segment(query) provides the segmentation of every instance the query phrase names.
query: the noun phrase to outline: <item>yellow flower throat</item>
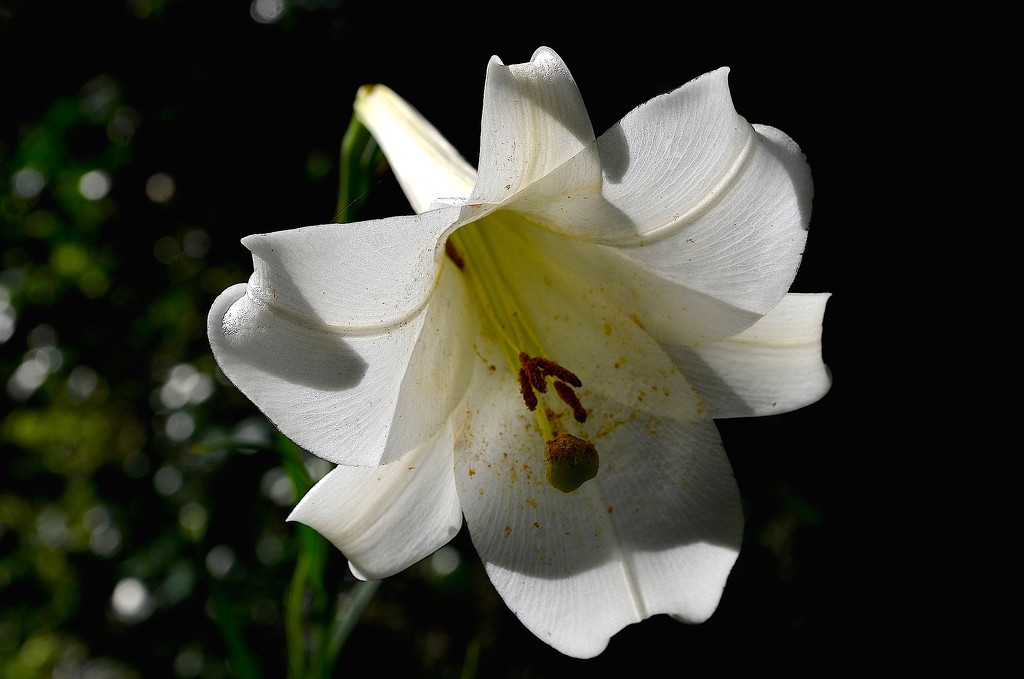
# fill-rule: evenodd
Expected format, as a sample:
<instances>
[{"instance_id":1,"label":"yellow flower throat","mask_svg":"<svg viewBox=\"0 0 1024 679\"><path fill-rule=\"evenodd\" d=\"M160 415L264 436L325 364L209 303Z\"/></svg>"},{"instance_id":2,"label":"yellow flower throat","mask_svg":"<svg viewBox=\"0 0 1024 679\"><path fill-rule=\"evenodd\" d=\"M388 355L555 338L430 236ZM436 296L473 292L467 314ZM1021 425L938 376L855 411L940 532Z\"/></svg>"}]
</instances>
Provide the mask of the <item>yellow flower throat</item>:
<instances>
[{"instance_id":1,"label":"yellow flower throat","mask_svg":"<svg viewBox=\"0 0 1024 679\"><path fill-rule=\"evenodd\" d=\"M514 375L525 406L534 414L538 429L545 441L545 462L548 484L567 494L597 475L598 455L593 443L564 432L554 432L543 400L548 393L548 379L552 380L554 393L572 413L576 422L585 423L588 414L574 390L583 384L578 376L549 357L525 315L520 311L518 302L497 264L495 257L494 229L488 229L487 222L501 219L501 215L492 215L464 226L450 236L445 245L446 255L462 273L474 298L496 334L509 370Z\"/></svg>"}]
</instances>

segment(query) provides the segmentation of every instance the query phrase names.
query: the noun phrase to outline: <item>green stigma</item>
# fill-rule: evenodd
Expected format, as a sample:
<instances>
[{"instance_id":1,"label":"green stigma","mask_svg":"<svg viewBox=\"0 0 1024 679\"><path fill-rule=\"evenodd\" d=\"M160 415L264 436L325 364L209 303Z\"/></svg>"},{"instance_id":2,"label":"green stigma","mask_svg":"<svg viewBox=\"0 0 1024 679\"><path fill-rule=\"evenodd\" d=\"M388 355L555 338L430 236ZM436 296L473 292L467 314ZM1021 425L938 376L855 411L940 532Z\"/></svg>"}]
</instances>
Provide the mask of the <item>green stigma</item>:
<instances>
[{"instance_id":1,"label":"green stigma","mask_svg":"<svg viewBox=\"0 0 1024 679\"><path fill-rule=\"evenodd\" d=\"M545 462L548 484L560 491L566 493L572 492L597 475L599 464L599 460L595 445L591 442L566 433L561 433L545 444Z\"/></svg>"}]
</instances>

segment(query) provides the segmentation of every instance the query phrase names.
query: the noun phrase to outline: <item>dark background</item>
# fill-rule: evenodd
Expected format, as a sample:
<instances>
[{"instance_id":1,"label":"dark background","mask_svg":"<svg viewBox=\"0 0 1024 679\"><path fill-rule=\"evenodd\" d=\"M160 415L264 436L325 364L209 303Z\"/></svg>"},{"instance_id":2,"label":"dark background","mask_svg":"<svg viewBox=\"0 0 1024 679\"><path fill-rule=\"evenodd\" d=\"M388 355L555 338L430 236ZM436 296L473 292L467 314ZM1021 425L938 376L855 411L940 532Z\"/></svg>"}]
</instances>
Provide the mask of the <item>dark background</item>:
<instances>
[{"instance_id":1,"label":"dark background","mask_svg":"<svg viewBox=\"0 0 1024 679\"><path fill-rule=\"evenodd\" d=\"M215 377L205 337L205 311L220 290L247 277L252 264L238 239L249 234L331 221L336 211L338 151L358 85L385 82L413 104L475 164L485 66L493 53L508 63L525 62L540 44L556 49L572 70L599 134L631 108L708 70L727 64L737 110L749 120L780 127L800 144L813 169L816 191L810 238L794 292L833 292L825 322L824 353L836 381L821 403L785 416L719 423L748 511L745 544L716 615L694 628L659 617L621 631L599 659L565 659L524 630L492 591L464 530L454 542L461 566L443 578L420 565L384 582L340 657L338 677L349 667L433 677L459 677L469 649L478 652L478 677L559 677L575 671L601 677L660 668L672 675L715 670L814 672L832 664L871 664L888 648L906 650L901 632L909 602L881 585L902 579L903 556L889 537L910 528L887 494L898 449L875 438L877 403L879 313L874 304L887 256L859 256L883 224L864 192L884 192L897 155L886 151L889 126L878 103L904 90L900 74L879 68L890 52L885 31L854 15L842 26L780 12L665 10L639 3L558 11L555 4L452 6L291 0L274 22L258 23L246 1L148 0L69 2L0 1L0 181L3 241L0 306L15 321L0 353L4 380L41 351L60 354L37 389L0 393L0 677L79 676L148 677L230 676L222 603L265 677L285 676L283 601L297 546L294 525L283 522L293 501L270 490L281 469L280 442L265 431L248 446L226 445L256 409L221 379L213 378L213 393L179 405L159 398L176 365ZM146 585L152 604L139 619L126 620L110 606L114 587L128 577ZM362 218L409 211L393 180L387 174L372 188ZM111 190L99 200L84 200L76 187L83 172L106 171ZM173 177L175 192L166 203L147 198L146 181L159 172ZM344 592L353 584L342 558L331 552L327 589ZM19 170L35 166L47 183L28 197L14 189ZM233 556L226 574L209 565L218 546ZM92 390L72 388L84 374Z\"/></svg>"}]
</instances>

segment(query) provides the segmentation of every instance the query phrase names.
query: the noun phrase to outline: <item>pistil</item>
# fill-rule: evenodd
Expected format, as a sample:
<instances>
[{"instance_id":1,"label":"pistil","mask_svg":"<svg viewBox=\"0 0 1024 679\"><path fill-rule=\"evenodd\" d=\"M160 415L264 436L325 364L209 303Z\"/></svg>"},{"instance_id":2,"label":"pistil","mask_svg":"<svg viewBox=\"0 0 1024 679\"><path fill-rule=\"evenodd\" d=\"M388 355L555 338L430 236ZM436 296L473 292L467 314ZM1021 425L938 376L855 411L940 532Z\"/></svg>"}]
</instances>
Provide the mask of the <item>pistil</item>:
<instances>
[{"instance_id":1,"label":"pistil","mask_svg":"<svg viewBox=\"0 0 1024 679\"><path fill-rule=\"evenodd\" d=\"M515 375L524 404L534 415L538 429L545 441L545 460L550 485L564 492L570 492L597 473L597 454L594 444L566 433L558 433L553 430L546 407L540 407L542 395L547 393L547 379L552 378L555 393L569 408L578 424L586 421L587 413L574 389L582 386L582 380L570 370L547 357L539 340L527 321L529 317L521 313L516 297L495 261L493 246L488 242L486 218L463 227L451 235L445 247L446 255L465 276L472 293L496 334L510 372Z\"/></svg>"}]
</instances>

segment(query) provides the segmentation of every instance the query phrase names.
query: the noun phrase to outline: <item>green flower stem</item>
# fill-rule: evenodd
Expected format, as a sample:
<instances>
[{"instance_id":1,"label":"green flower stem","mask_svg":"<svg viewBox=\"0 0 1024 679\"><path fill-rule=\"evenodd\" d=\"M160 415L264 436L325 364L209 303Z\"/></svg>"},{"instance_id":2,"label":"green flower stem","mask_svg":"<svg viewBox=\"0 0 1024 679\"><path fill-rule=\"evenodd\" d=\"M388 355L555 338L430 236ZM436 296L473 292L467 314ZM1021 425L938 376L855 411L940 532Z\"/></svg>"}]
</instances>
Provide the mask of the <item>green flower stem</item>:
<instances>
[{"instance_id":1,"label":"green flower stem","mask_svg":"<svg viewBox=\"0 0 1024 679\"><path fill-rule=\"evenodd\" d=\"M254 658L250 653L244 642L237 617L234 613L220 583L211 579L210 584L211 599L214 607L216 621L227 648L229 663L235 675L240 679L261 679L261 674Z\"/></svg>"},{"instance_id":2,"label":"green flower stem","mask_svg":"<svg viewBox=\"0 0 1024 679\"><path fill-rule=\"evenodd\" d=\"M480 640L477 638L468 643L462 669L459 679L475 679L479 661L480 647Z\"/></svg>"},{"instance_id":3,"label":"green flower stem","mask_svg":"<svg viewBox=\"0 0 1024 679\"><path fill-rule=\"evenodd\" d=\"M347 598L338 597L337 610L328 631L325 641L324 666L324 677L330 677L334 665L341 650L365 609L369 604L380 585L381 580L357 582L350 591Z\"/></svg>"},{"instance_id":4,"label":"green flower stem","mask_svg":"<svg viewBox=\"0 0 1024 679\"><path fill-rule=\"evenodd\" d=\"M308 566L308 559L304 557L304 552L300 550L295 570L287 593L286 604L285 628L289 670L288 676L294 679L301 679L308 676L304 651L303 636L303 603Z\"/></svg>"},{"instance_id":5,"label":"green flower stem","mask_svg":"<svg viewBox=\"0 0 1024 679\"><path fill-rule=\"evenodd\" d=\"M355 210L363 203L370 188L372 177L385 162L382 152L368 129L353 115L342 141L340 159L338 200L334 222L351 222Z\"/></svg>"}]
</instances>

